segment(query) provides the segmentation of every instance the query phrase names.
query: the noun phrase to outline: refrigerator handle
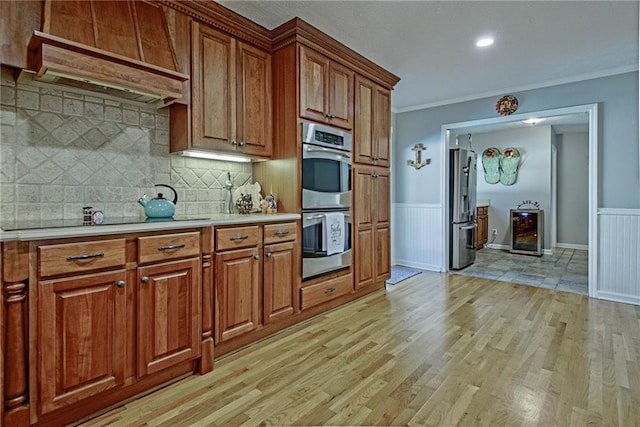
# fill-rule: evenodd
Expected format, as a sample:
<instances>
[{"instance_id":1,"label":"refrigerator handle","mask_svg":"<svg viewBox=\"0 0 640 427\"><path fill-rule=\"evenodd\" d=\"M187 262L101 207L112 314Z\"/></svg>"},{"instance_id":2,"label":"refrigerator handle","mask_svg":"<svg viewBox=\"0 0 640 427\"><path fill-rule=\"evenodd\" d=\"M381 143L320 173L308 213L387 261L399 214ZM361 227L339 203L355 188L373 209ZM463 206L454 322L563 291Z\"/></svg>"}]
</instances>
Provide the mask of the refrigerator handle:
<instances>
[{"instance_id":1,"label":"refrigerator handle","mask_svg":"<svg viewBox=\"0 0 640 427\"><path fill-rule=\"evenodd\" d=\"M477 223L474 223L474 224L466 226L460 226L459 229L462 230L468 230L477 228Z\"/></svg>"}]
</instances>

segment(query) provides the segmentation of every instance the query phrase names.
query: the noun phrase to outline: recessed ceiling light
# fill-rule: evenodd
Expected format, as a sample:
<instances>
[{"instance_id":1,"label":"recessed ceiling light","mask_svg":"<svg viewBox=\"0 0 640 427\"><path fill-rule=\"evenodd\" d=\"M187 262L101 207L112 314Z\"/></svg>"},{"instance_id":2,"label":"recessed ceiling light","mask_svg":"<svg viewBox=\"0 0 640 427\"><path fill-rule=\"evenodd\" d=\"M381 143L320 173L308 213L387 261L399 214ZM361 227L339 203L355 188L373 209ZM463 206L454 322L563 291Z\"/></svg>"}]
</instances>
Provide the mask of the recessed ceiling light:
<instances>
[{"instance_id":1,"label":"recessed ceiling light","mask_svg":"<svg viewBox=\"0 0 640 427\"><path fill-rule=\"evenodd\" d=\"M486 47L491 45L494 43L494 39L489 37L483 37L485 38L481 38L476 41L476 46L479 47Z\"/></svg>"},{"instance_id":2,"label":"recessed ceiling light","mask_svg":"<svg viewBox=\"0 0 640 427\"><path fill-rule=\"evenodd\" d=\"M541 118L531 118L529 119L523 120L522 122L526 124L535 125L545 120Z\"/></svg>"}]
</instances>

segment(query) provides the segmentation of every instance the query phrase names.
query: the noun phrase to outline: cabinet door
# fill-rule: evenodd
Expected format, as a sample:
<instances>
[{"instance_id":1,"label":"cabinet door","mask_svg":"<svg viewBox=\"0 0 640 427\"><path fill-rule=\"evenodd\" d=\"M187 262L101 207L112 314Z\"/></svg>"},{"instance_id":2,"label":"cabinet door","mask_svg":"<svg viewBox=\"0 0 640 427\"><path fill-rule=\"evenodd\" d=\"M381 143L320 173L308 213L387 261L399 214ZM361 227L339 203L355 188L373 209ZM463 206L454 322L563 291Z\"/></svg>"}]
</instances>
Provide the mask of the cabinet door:
<instances>
[{"instance_id":1,"label":"cabinet door","mask_svg":"<svg viewBox=\"0 0 640 427\"><path fill-rule=\"evenodd\" d=\"M374 217L372 209L373 185L374 183L371 168L367 167L356 167L353 168L354 177L353 182L355 242L354 244L355 266L355 276L354 285L356 289L373 284L374 268L375 268L373 255L374 243L373 229Z\"/></svg>"},{"instance_id":2,"label":"cabinet door","mask_svg":"<svg viewBox=\"0 0 640 427\"><path fill-rule=\"evenodd\" d=\"M388 223L383 224L377 224L374 230L374 238L375 244L374 249L375 257L373 257L375 260L375 282L380 283L390 278L391 269L390 248L390 227Z\"/></svg>"},{"instance_id":3,"label":"cabinet door","mask_svg":"<svg viewBox=\"0 0 640 427\"><path fill-rule=\"evenodd\" d=\"M322 55L314 51L301 46L300 49L300 74L299 78L300 92L300 117L326 123L328 119L328 114L329 102L327 90L329 83L329 59Z\"/></svg>"},{"instance_id":4,"label":"cabinet door","mask_svg":"<svg viewBox=\"0 0 640 427\"><path fill-rule=\"evenodd\" d=\"M292 242L270 245L264 247L264 275L263 279L264 299L264 318L263 322L266 324L276 320L293 314L294 310L295 284L297 260L295 258L295 243Z\"/></svg>"},{"instance_id":5,"label":"cabinet door","mask_svg":"<svg viewBox=\"0 0 640 427\"><path fill-rule=\"evenodd\" d=\"M125 270L108 272L38 282L38 340L40 412L46 413L120 385L124 378L124 370L126 335L126 313Z\"/></svg>"},{"instance_id":6,"label":"cabinet door","mask_svg":"<svg viewBox=\"0 0 640 427\"><path fill-rule=\"evenodd\" d=\"M193 22L192 27L192 114L193 137L192 144L194 148L225 150L234 150L232 143L236 133L235 129L236 99L235 40L224 34Z\"/></svg>"},{"instance_id":7,"label":"cabinet door","mask_svg":"<svg viewBox=\"0 0 640 427\"><path fill-rule=\"evenodd\" d=\"M355 246L356 252L355 257L356 261L355 268L355 278L354 285L356 290L374 283L374 260L374 240L373 227L369 225L357 229L355 236Z\"/></svg>"},{"instance_id":8,"label":"cabinet door","mask_svg":"<svg viewBox=\"0 0 640 427\"><path fill-rule=\"evenodd\" d=\"M353 196L354 204L355 224L356 228L361 227L366 225L371 226L374 220L371 205L371 200L374 194L371 168L354 166L353 169Z\"/></svg>"},{"instance_id":9,"label":"cabinet door","mask_svg":"<svg viewBox=\"0 0 640 427\"><path fill-rule=\"evenodd\" d=\"M272 127L271 118L271 55L265 52L240 42L238 46L237 110L237 138L240 152L248 155L271 156L271 131Z\"/></svg>"},{"instance_id":10,"label":"cabinet door","mask_svg":"<svg viewBox=\"0 0 640 427\"><path fill-rule=\"evenodd\" d=\"M388 169L380 168L361 167L355 166L354 171L354 209L356 221L355 226L355 271L356 275L355 282L356 289L386 280L390 275L390 175Z\"/></svg>"},{"instance_id":11,"label":"cabinet door","mask_svg":"<svg viewBox=\"0 0 640 427\"><path fill-rule=\"evenodd\" d=\"M379 168L373 170L373 179L372 186L373 186L371 203L371 209L374 213L376 223L379 224L381 223L390 224L390 174L388 169Z\"/></svg>"},{"instance_id":12,"label":"cabinet door","mask_svg":"<svg viewBox=\"0 0 640 427\"><path fill-rule=\"evenodd\" d=\"M390 140L390 91L363 77L356 75L355 84L355 133L354 162L382 166L389 166Z\"/></svg>"},{"instance_id":13,"label":"cabinet door","mask_svg":"<svg viewBox=\"0 0 640 427\"><path fill-rule=\"evenodd\" d=\"M355 81L355 105L354 154L354 162L364 164L373 164L374 150L374 136L373 127L374 123L373 112L374 83L358 75Z\"/></svg>"},{"instance_id":14,"label":"cabinet door","mask_svg":"<svg viewBox=\"0 0 640 427\"><path fill-rule=\"evenodd\" d=\"M390 154L391 108L390 91L378 85L375 85L373 100L373 132L374 156L375 164L381 166L389 166Z\"/></svg>"},{"instance_id":15,"label":"cabinet door","mask_svg":"<svg viewBox=\"0 0 640 427\"><path fill-rule=\"evenodd\" d=\"M233 338L256 329L259 324L259 291L261 263L260 258L260 252L258 248L240 250L216 253L216 267L215 271L216 289L216 342L222 342Z\"/></svg>"},{"instance_id":16,"label":"cabinet door","mask_svg":"<svg viewBox=\"0 0 640 427\"><path fill-rule=\"evenodd\" d=\"M200 354L200 340L201 326L200 315L201 307L200 262L198 258L163 263L138 268L138 375L141 376L155 372L184 361L197 358Z\"/></svg>"},{"instance_id":17,"label":"cabinet door","mask_svg":"<svg viewBox=\"0 0 640 427\"><path fill-rule=\"evenodd\" d=\"M334 62L330 62L329 71L328 89L329 103L328 113L329 113L328 121L331 125L340 127L351 131L353 127L354 95L354 71Z\"/></svg>"},{"instance_id":18,"label":"cabinet door","mask_svg":"<svg viewBox=\"0 0 640 427\"><path fill-rule=\"evenodd\" d=\"M373 189L372 209L375 213L374 232L374 239L375 269L375 282L379 283L390 277L390 229L391 215L390 208L391 204L390 199L390 174L387 168L374 169L373 176Z\"/></svg>"}]
</instances>

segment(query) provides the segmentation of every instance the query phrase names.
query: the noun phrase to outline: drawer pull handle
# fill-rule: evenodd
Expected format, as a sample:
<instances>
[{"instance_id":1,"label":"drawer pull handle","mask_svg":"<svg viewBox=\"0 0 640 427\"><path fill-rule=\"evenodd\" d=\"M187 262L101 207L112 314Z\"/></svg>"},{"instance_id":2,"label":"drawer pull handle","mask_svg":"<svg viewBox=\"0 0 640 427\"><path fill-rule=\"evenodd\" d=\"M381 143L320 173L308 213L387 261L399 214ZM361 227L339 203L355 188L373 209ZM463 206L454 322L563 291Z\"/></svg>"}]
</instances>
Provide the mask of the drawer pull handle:
<instances>
[{"instance_id":1,"label":"drawer pull handle","mask_svg":"<svg viewBox=\"0 0 640 427\"><path fill-rule=\"evenodd\" d=\"M104 257L106 255L102 252L100 253L90 254L86 254L73 256L69 256L65 259L68 261L81 260L91 259L100 257Z\"/></svg>"},{"instance_id":2,"label":"drawer pull handle","mask_svg":"<svg viewBox=\"0 0 640 427\"><path fill-rule=\"evenodd\" d=\"M337 289L334 287L332 287L327 289L323 292L326 294L331 294Z\"/></svg>"},{"instance_id":3,"label":"drawer pull handle","mask_svg":"<svg viewBox=\"0 0 640 427\"><path fill-rule=\"evenodd\" d=\"M160 251L177 249L182 248L183 248L187 245L183 243L179 244L174 244L163 246L158 247L159 252Z\"/></svg>"},{"instance_id":4,"label":"drawer pull handle","mask_svg":"<svg viewBox=\"0 0 640 427\"><path fill-rule=\"evenodd\" d=\"M267 258L269 258L273 255L272 254L271 252L267 252L266 255Z\"/></svg>"},{"instance_id":5,"label":"drawer pull handle","mask_svg":"<svg viewBox=\"0 0 640 427\"><path fill-rule=\"evenodd\" d=\"M243 236L230 237L229 239L232 241L239 241L247 239L250 236L246 235L241 235Z\"/></svg>"},{"instance_id":6,"label":"drawer pull handle","mask_svg":"<svg viewBox=\"0 0 640 427\"><path fill-rule=\"evenodd\" d=\"M255 260L259 260L260 259L259 255L253 255L253 259Z\"/></svg>"},{"instance_id":7,"label":"drawer pull handle","mask_svg":"<svg viewBox=\"0 0 640 427\"><path fill-rule=\"evenodd\" d=\"M117 287L120 288L124 288L126 284L126 282L122 280L121 280L117 282Z\"/></svg>"},{"instance_id":8,"label":"drawer pull handle","mask_svg":"<svg viewBox=\"0 0 640 427\"><path fill-rule=\"evenodd\" d=\"M140 279L141 281L141 282L145 284L149 282L149 277L145 276L144 276Z\"/></svg>"},{"instance_id":9,"label":"drawer pull handle","mask_svg":"<svg viewBox=\"0 0 640 427\"><path fill-rule=\"evenodd\" d=\"M289 231L287 230L279 230L274 233L277 236L285 236L289 234Z\"/></svg>"}]
</instances>

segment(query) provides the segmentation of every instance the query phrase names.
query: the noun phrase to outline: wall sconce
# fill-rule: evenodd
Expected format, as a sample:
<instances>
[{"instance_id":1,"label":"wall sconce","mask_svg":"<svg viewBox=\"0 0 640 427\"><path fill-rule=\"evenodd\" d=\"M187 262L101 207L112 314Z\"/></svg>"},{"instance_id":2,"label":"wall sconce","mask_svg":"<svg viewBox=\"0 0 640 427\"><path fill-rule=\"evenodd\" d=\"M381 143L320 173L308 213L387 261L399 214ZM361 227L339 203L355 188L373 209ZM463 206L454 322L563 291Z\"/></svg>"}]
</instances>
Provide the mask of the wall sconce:
<instances>
[{"instance_id":1,"label":"wall sconce","mask_svg":"<svg viewBox=\"0 0 640 427\"><path fill-rule=\"evenodd\" d=\"M421 159L421 155L422 151L426 151L426 148L421 144L416 144L410 149L415 152L415 160L407 160L407 165L413 167L417 170L421 168L426 165L430 164L431 159L428 158L423 160Z\"/></svg>"}]
</instances>

